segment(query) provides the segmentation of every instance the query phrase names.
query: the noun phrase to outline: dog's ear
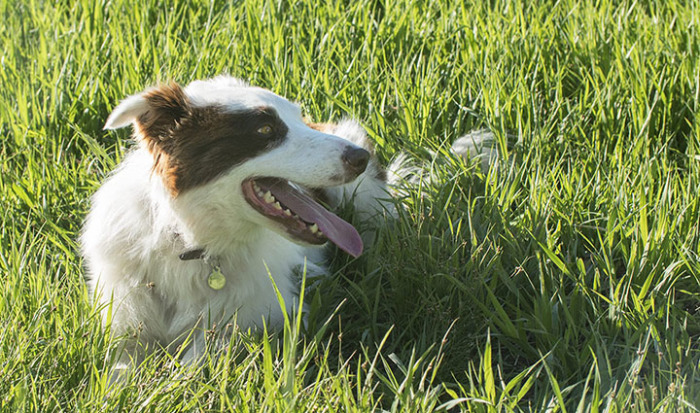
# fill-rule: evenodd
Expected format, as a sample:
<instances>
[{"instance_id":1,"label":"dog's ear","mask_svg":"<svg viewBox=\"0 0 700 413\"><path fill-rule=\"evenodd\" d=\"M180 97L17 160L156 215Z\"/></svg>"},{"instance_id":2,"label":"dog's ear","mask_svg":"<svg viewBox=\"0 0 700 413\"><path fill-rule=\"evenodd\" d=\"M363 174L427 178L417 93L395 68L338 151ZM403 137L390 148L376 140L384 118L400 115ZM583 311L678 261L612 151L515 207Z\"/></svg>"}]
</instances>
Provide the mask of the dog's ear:
<instances>
[{"instance_id":1,"label":"dog's ear","mask_svg":"<svg viewBox=\"0 0 700 413\"><path fill-rule=\"evenodd\" d=\"M134 122L138 116L148 111L149 107L147 102L143 95L139 94L137 95L133 95L123 100L112 112L109 116L104 126L105 130L122 128Z\"/></svg>"},{"instance_id":2,"label":"dog's ear","mask_svg":"<svg viewBox=\"0 0 700 413\"><path fill-rule=\"evenodd\" d=\"M167 132L171 130L185 117L191 112L190 103L181 86L174 82L169 84L159 86L129 97L122 101L113 111L107 119L104 129L115 129L124 127L133 123L137 138L152 138L163 139Z\"/></svg>"}]
</instances>

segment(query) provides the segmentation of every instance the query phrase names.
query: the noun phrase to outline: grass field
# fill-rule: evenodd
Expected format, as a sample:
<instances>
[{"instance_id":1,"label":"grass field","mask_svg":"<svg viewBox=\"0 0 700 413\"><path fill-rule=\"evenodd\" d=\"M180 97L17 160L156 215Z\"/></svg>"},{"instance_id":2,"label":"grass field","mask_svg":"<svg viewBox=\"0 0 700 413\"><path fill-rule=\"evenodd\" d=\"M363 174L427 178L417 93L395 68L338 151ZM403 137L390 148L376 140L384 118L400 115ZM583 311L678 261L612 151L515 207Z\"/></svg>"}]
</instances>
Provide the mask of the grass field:
<instances>
[{"instance_id":1,"label":"grass field","mask_svg":"<svg viewBox=\"0 0 700 413\"><path fill-rule=\"evenodd\" d=\"M700 387L700 5L695 1L557 1L477 0L429 2L367 0L315 2L273 0L164 2L153 0L0 1L0 332L0 411L148 411L152 412L257 411L541 411L594 412L699 411ZM490 128L497 136L502 160L487 173L454 160L432 166L434 179L400 199L401 216L380 232L376 244L357 260L337 251L332 258L333 275L309 287L305 299L311 309L306 330L293 321L280 334L239 333L228 348L196 367L182 367L164 355L154 357L123 381L108 387L110 349L116 342L103 330L82 281L84 272L76 241L92 193L131 145L128 131L104 132L101 125L120 99L160 81L186 82L226 72L299 101L308 115L319 122L351 115L363 122L384 163L405 150L427 161L427 149L444 153L454 139L476 128Z\"/></svg>"}]
</instances>

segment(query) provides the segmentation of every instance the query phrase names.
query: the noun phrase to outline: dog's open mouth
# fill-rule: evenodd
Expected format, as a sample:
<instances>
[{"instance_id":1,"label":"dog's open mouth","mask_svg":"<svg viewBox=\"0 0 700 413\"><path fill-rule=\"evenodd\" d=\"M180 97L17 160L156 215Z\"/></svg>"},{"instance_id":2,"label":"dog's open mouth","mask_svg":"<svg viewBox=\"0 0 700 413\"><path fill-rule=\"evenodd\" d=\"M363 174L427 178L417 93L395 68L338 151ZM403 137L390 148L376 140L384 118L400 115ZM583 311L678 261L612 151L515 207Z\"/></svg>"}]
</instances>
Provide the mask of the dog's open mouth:
<instances>
[{"instance_id":1,"label":"dog's open mouth","mask_svg":"<svg viewBox=\"0 0 700 413\"><path fill-rule=\"evenodd\" d=\"M329 240L351 255L357 257L362 253L363 245L359 234L353 226L336 215L330 212L312 198L290 185L288 181L277 178L256 178L245 180L242 185L243 194L248 203L261 214L283 225L287 232L294 238L309 244L322 244Z\"/></svg>"}]
</instances>

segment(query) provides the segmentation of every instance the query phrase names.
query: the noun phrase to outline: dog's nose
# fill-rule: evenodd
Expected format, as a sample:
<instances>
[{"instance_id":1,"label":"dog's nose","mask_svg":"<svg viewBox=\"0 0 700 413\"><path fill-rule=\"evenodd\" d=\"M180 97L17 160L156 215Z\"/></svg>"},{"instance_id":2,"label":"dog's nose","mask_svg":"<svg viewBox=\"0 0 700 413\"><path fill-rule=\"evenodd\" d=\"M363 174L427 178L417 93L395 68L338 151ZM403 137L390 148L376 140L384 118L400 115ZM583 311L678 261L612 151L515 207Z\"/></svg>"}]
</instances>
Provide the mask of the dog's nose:
<instances>
[{"instance_id":1,"label":"dog's nose","mask_svg":"<svg viewBox=\"0 0 700 413\"><path fill-rule=\"evenodd\" d=\"M362 173L366 169L370 156L368 151L359 147L351 146L347 146L343 154L342 155L342 159L345 164L347 169L354 173L358 175Z\"/></svg>"}]
</instances>

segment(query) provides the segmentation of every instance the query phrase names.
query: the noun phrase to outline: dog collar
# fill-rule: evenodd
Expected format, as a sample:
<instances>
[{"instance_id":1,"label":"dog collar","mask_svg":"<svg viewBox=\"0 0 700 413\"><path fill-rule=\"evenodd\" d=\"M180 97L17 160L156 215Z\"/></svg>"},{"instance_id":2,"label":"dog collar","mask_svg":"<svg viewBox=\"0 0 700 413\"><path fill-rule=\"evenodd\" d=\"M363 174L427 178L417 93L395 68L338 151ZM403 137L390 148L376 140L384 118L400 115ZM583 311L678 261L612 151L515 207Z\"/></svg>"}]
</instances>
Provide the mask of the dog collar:
<instances>
[{"instance_id":1,"label":"dog collar","mask_svg":"<svg viewBox=\"0 0 700 413\"><path fill-rule=\"evenodd\" d=\"M222 272L221 273L220 265L217 260L207 255L205 250L200 248L200 249L189 250L179 255L180 260L187 261L197 259L203 259L206 264L210 267L210 271L207 277L207 282L210 288L217 290L222 289L226 283L226 279Z\"/></svg>"},{"instance_id":2,"label":"dog collar","mask_svg":"<svg viewBox=\"0 0 700 413\"><path fill-rule=\"evenodd\" d=\"M190 250L182 253L179 255L180 260L187 261L195 259L201 259L205 258L206 254L205 250L203 248L199 248L199 249Z\"/></svg>"}]
</instances>

